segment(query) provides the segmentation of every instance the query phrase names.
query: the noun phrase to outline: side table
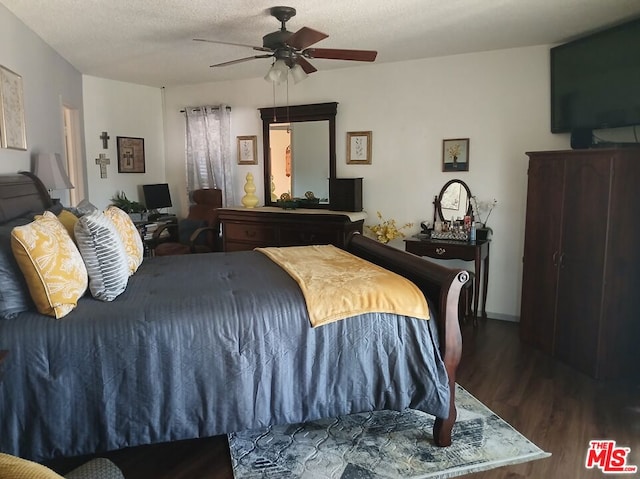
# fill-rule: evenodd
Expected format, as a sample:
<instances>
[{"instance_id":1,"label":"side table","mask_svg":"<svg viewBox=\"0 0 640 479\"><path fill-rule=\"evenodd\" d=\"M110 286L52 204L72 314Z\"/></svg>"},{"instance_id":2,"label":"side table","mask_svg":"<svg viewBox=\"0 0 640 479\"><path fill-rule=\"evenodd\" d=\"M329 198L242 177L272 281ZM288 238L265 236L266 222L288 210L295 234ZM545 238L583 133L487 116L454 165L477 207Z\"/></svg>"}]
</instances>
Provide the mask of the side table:
<instances>
[{"instance_id":1,"label":"side table","mask_svg":"<svg viewBox=\"0 0 640 479\"><path fill-rule=\"evenodd\" d=\"M476 278L474 285L474 296L473 303L474 325L478 317L478 310L480 291L480 283L482 280L482 318L487 320L486 309L486 302L488 286L489 260L489 248L490 240L481 240L473 242L427 239L412 237L405 240L405 250L416 255L448 260L453 259L468 261L474 261L474 271Z\"/></svg>"}]
</instances>

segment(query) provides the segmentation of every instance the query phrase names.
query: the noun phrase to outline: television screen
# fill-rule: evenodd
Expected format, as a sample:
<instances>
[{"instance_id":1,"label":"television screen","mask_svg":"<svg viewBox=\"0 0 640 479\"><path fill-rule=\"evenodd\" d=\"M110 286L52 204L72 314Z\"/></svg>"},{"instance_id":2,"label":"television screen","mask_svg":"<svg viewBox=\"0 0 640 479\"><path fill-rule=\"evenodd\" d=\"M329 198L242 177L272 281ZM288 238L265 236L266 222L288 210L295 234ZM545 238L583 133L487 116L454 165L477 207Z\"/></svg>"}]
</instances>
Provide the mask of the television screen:
<instances>
[{"instance_id":1,"label":"television screen","mask_svg":"<svg viewBox=\"0 0 640 479\"><path fill-rule=\"evenodd\" d=\"M168 184L164 183L162 184L148 184L142 186L146 206L147 210L154 210L171 207L172 205Z\"/></svg>"},{"instance_id":2,"label":"television screen","mask_svg":"<svg viewBox=\"0 0 640 479\"><path fill-rule=\"evenodd\" d=\"M621 127L640 124L640 19L552 48L550 52L551 82L551 129L552 133L569 132L580 129L597 129Z\"/></svg>"}]
</instances>

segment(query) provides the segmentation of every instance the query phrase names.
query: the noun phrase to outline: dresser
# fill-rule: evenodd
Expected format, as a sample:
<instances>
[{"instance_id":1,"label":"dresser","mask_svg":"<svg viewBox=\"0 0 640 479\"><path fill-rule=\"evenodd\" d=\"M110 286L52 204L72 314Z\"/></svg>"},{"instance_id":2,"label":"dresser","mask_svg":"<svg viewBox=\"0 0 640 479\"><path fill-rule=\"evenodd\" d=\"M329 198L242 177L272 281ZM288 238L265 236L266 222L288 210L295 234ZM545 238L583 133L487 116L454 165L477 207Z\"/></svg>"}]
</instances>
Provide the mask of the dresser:
<instances>
[{"instance_id":1,"label":"dresser","mask_svg":"<svg viewBox=\"0 0 640 479\"><path fill-rule=\"evenodd\" d=\"M633 148L536 152L527 153L529 160L520 329L521 339L595 378L610 379L638 374L637 350L640 339L640 312L638 272L640 265L640 223L638 216L637 200L640 177L640 149Z\"/></svg>"},{"instance_id":2,"label":"dresser","mask_svg":"<svg viewBox=\"0 0 640 479\"><path fill-rule=\"evenodd\" d=\"M252 209L240 208L222 208L218 210L219 214L218 218L222 226L223 250L227 252L249 250L259 247L274 246L293 246L317 244L332 244L338 247L343 247L348 237L354 232L362 232L366 214L362 212L346 212L317 209L304 209L286 210L276 207L261 207Z\"/></svg>"}]
</instances>

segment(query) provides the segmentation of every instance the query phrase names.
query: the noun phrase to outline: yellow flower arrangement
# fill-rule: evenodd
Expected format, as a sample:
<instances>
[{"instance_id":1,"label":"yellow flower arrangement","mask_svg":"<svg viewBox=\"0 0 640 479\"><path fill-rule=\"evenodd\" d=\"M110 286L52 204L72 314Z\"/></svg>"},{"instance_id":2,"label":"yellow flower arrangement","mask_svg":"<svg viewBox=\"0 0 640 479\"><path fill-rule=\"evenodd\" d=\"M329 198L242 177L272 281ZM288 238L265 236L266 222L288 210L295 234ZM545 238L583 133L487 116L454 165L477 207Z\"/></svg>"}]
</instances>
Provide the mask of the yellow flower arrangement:
<instances>
[{"instance_id":1,"label":"yellow flower arrangement","mask_svg":"<svg viewBox=\"0 0 640 479\"><path fill-rule=\"evenodd\" d=\"M461 146L459 143L455 143L448 148L448 154L451 159L455 162L460 154L461 152Z\"/></svg>"},{"instance_id":2,"label":"yellow flower arrangement","mask_svg":"<svg viewBox=\"0 0 640 479\"><path fill-rule=\"evenodd\" d=\"M401 238L405 237L401 230L412 227L414 223L407 223L399 227L397 225L395 219L384 220L382 215L378 210L377 216L381 222L372 226L367 225L366 227L375 237L381 243L385 244L394 239Z\"/></svg>"}]
</instances>

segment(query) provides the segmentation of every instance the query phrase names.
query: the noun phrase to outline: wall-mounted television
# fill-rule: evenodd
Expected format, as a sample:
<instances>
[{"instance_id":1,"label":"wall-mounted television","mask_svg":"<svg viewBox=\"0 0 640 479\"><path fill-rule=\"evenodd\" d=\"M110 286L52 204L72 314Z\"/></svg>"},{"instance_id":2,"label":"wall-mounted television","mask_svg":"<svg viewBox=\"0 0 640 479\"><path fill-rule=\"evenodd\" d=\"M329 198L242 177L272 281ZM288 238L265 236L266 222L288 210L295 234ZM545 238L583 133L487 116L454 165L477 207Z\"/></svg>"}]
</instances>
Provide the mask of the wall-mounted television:
<instances>
[{"instance_id":1,"label":"wall-mounted television","mask_svg":"<svg viewBox=\"0 0 640 479\"><path fill-rule=\"evenodd\" d=\"M640 124L640 19L634 20L550 49L551 93L551 131L555 133L621 127Z\"/></svg>"},{"instance_id":2,"label":"wall-mounted television","mask_svg":"<svg viewBox=\"0 0 640 479\"><path fill-rule=\"evenodd\" d=\"M168 183L163 183L161 184L150 184L142 185L146 209L151 211L171 207L172 205Z\"/></svg>"}]
</instances>

